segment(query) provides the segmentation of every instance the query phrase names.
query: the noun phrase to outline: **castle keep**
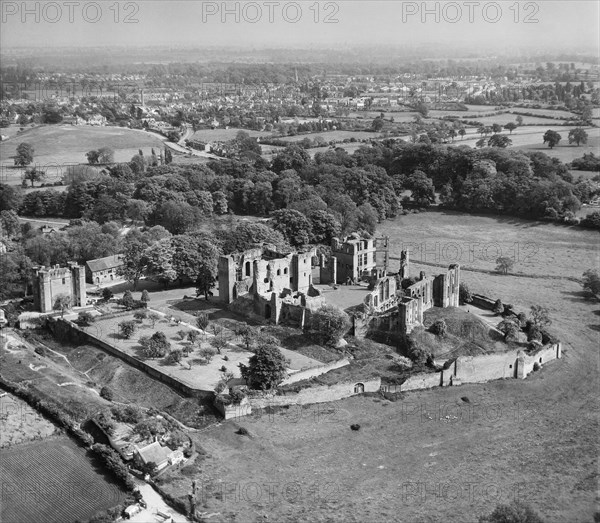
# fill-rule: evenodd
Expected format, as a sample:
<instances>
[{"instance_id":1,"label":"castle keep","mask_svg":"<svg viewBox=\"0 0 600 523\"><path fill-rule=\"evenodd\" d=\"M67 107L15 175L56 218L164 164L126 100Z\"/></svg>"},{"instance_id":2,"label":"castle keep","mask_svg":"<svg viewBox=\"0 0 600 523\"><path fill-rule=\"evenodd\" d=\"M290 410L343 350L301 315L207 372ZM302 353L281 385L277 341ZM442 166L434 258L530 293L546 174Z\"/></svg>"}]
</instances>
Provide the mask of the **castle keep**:
<instances>
[{"instance_id":1,"label":"castle keep","mask_svg":"<svg viewBox=\"0 0 600 523\"><path fill-rule=\"evenodd\" d=\"M34 268L33 283L33 289L34 305L41 313L52 312L56 299L60 295L68 295L71 299L71 306L76 307L81 307L86 305L86 294L85 271L84 267L79 265L75 262L69 262L67 267L60 267L58 264L50 268L40 267Z\"/></svg>"},{"instance_id":2,"label":"castle keep","mask_svg":"<svg viewBox=\"0 0 600 523\"><path fill-rule=\"evenodd\" d=\"M245 252L220 257L218 265L219 296L222 302L234 305L234 309L243 301L239 298L252 299L252 312L264 319L278 323L283 320L290 320L302 327L307 319L307 313L320 307L323 302L319 291L312 286L312 259L316 254L314 250L298 253L281 253L272 244L244 251Z\"/></svg>"}]
</instances>

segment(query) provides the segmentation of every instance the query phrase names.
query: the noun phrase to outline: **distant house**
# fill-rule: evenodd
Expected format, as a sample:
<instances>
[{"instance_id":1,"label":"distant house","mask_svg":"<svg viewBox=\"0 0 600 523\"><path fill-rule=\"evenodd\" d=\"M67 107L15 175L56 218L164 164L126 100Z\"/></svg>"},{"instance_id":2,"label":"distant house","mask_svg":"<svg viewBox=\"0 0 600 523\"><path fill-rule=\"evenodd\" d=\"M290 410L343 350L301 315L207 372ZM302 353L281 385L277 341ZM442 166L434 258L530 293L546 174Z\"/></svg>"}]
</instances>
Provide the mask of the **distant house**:
<instances>
[{"instance_id":1,"label":"distant house","mask_svg":"<svg viewBox=\"0 0 600 523\"><path fill-rule=\"evenodd\" d=\"M182 451L178 450L172 451L169 447L163 446L158 442L156 441L142 448L137 448L134 452L134 461L139 466L145 465L152 462L156 464L157 470L160 470L171 464L175 464L185 460Z\"/></svg>"},{"instance_id":2,"label":"distant house","mask_svg":"<svg viewBox=\"0 0 600 523\"><path fill-rule=\"evenodd\" d=\"M117 269L123 265L123 256L119 254L98 259L87 261L85 266L86 280L89 283L99 285L116 281L124 281L124 278L118 274Z\"/></svg>"}]
</instances>

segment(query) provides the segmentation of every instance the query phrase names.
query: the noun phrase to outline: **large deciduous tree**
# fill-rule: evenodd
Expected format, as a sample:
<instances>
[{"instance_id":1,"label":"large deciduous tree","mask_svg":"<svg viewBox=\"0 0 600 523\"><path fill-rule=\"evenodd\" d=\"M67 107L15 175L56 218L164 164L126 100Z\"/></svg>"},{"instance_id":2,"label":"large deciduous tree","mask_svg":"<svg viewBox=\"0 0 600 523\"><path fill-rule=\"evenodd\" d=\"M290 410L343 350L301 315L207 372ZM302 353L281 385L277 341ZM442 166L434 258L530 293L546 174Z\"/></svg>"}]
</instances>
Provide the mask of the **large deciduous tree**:
<instances>
[{"instance_id":1,"label":"large deciduous tree","mask_svg":"<svg viewBox=\"0 0 600 523\"><path fill-rule=\"evenodd\" d=\"M259 344L256 348L254 354L249 360L248 367L240 363L240 368L242 376L247 382L250 387L254 389L267 390L277 387L287 375L286 368L287 367L285 358L281 352L277 347L270 344Z\"/></svg>"},{"instance_id":2,"label":"large deciduous tree","mask_svg":"<svg viewBox=\"0 0 600 523\"><path fill-rule=\"evenodd\" d=\"M547 143L551 150L552 149L561 141L562 137L558 132L551 130L547 130L544 135L543 138L543 143L545 144Z\"/></svg>"},{"instance_id":3,"label":"large deciduous tree","mask_svg":"<svg viewBox=\"0 0 600 523\"><path fill-rule=\"evenodd\" d=\"M17 166L27 166L33 162L34 152L34 148L30 143L24 142L18 145L16 150L16 154L14 158L14 164Z\"/></svg>"}]
</instances>

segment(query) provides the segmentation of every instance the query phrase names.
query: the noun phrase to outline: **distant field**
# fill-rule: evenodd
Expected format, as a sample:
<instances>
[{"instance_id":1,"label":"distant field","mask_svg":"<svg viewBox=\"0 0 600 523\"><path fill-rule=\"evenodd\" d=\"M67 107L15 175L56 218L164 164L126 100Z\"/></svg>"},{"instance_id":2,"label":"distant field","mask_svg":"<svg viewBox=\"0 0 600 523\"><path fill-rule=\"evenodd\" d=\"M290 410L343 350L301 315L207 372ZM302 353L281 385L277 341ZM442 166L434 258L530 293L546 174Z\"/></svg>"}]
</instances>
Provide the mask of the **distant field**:
<instances>
[{"instance_id":1,"label":"distant field","mask_svg":"<svg viewBox=\"0 0 600 523\"><path fill-rule=\"evenodd\" d=\"M252 137L266 136L270 136L271 133L267 132L262 132L250 130L233 128L226 129L224 128L218 128L214 129L204 129L196 131L190 139L208 142L215 141L227 141L235 139L238 132L243 131Z\"/></svg>"},{"instance_id":2,"label":"distant field","mask_svg":"<svg viewBox=\"0 0 600 523\"><path fill-rule=\"evenodd\" d=\"M77 520L88 520L97 512L113 507L125 499L125 494L119 486L100 472L99 465L91 460L84 449L79 447L66 436L62 436L55 439L19 445L8 450L2 450L0 462L0 474L2 489L0 520L11 523L22 522L34 522L61 523Z\"/></svg>"},{"instance_id":3,"label":"distant field","mask_svg":"<svg viewBox=\"0 0 600 523\"><path fill-rule=\"evenodd\" d=\"M495 123L502 125L504 125L510 122L516 123L516 119L517 115L508 113L505 113L497 115L491 116L486 116L472 120L485 125L491 125ZM557 120L539 117L523 116L523 123L526 125L536 124L534 125L555 125L563 123L567 121L567 119L561 120ZM470 120L464 112L461 119Z\"/></svg>"},{"instance_id":4,"label":"distant field","mask_svg":"<svg viewBox=\"0 0 600 523\"><path fill-rule=\"evenodd\" d=\"M59 125L46 125L27 130L5 142L0 143L0 156L2 165L12 165L17 146L22 142L27 142L32 144L34 148L34 164L39 165L70 163L87 163L86 153L91 150L106 146L112 148L115 152L115 161L129 161L133 155L138 154L138 149L142 149L145 154L149 155L152 147L158 152L162 146L162 141L154 136L144 131L130 129L119 127L102 127Z\"/></svg>"},{"instance_id":5,"label":"distant field","mask_svg":"<svg viewBox=\"0 0 600 523\"><path fill-rule=\"evenodd\" d=\"M525 274L580 277L585 270L600 264L600 251L598 247L598 233L594 231L510 217L471 215L448 211L411 214L384 222L378 227L378 232L389 236L391 243L391 256L397 256L404 247L411 251L410 259L416 262L419 260L447 265L454 263L485 270L494 270L496 257L509 256L516 261L512 272ZM397 267L399 262L394 260L391 267Z\"/></svg>"},{"instance_id":6,"label":"distant field","mask_svg":"<svg viewBox=\"0 0 600 523\"><path fill-rule=\"evenodd\" d=\"M526 108L520 107L514 107L510 110L515 113L531 113L535 115L541 115L555 117L563 119L568 119L579 118L579 116L574 113L567 111L547 109ZM527 116L523 116L523 118L527 118Z\"/></svg>"},{"instance_id":7,"label":"distant field","mask_svg":"<svg viewBox=\"0 0 600 523\"><path fill-rule=\"evenodd\" d=\"M577 158L582 157L584 153L588 153L592 152L598 156L600 153L600 128L587 128L588 140L587 144L578 146L569 144L568 139L568 133L574 127L568 127L562 128L550 126L531 135L521 135L517 140L513 139L513 148L520 150L544 152L550 156L560 159L562 162L567 163ZM558 145L552 149L543 144L543 135L547 129L552 129L558 132L562 138ZM534 136L538 139L533 140Z\"/></svg>"},{"instance_id":8,"label":"distant field","mask_svg":"<svg viewBox=\"0 0 600 523\"><path fill-rule=\"evenodd\" d=\"M594 152L596 155L600 154L600 128L585 128L588 135L588 144L579 146L568 144L568 134L571 129L576 128L571 126L565 127L554 125L527 126L518 128L510 135L506 130L502 134L507 136L513 141L510 149L514 149L528 151L540 151L557 158L564 162L569 162L576 158L582 157L584 153ZM473 128L468 128L464 141L457 137L452 145L469 145L474 147L476 142L482 136ZM558 146L551 149L543 143L543 136L546 131L552 129L561 135L562 139Z\"/></svg>"},{"instance_id":9,"label":"distant field","mask_svg":"<svg viewBox=\"0 0 600 523\"><path fill-rule=\"evenodd\" d=\"M301 134L293 136L275 137L287 142L296 142L301 141L306 138L313 139L320 136L321 137L328 142L354 138L357 140L376 138L380 136L380 134L364 131L334 130L336 131L321 132L306 134Z\"/></svg>"}]
</instances>

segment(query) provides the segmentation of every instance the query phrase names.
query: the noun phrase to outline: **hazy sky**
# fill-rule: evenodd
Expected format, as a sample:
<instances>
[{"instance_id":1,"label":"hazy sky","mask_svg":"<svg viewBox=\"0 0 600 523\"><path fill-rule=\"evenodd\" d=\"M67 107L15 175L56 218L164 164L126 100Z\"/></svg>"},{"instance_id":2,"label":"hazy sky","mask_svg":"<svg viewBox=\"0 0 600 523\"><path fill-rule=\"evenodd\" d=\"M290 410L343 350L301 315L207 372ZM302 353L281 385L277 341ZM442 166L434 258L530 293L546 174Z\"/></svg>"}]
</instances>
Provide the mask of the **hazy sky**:
<instances>
[{"instance_id":1,"label":"hazy sky","mask_svg":"<svg viewBox=\"0 0 600 523\"><path fill-rule=\"evenodd\" d=\"M365 44L416 45L421 43L468 44L475 50L495 44L499 50L510 46L545 47L550 51L578 49L589 54L598 54L600 6L599 0L538 0L532 3L525 0L415 2L396 0L285 1L277 0L231 2L190 0L139 0L132 2L111 0L90 2L84 0L46 1L0 1L2 12L0 44L4 48L19 46L176 45L293 46L313 47L321 45L344 48Z\"/></svg>"}]
</instances>

